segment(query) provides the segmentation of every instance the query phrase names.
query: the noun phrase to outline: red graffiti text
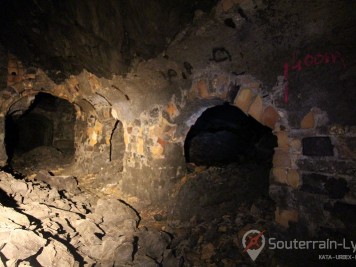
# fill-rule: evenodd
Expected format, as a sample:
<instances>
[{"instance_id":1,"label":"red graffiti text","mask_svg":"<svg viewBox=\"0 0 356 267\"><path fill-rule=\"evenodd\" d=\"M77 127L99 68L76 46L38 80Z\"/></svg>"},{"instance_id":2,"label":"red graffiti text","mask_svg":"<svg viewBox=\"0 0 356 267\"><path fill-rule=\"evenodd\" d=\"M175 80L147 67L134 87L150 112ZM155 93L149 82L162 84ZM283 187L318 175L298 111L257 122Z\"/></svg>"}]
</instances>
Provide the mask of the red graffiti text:
<instances>
[{"instance_id":1,"label":"red graffiti text","mask_svg":"<svg viewBox=\"0 0 356 267\"><path fill-rule=\"evenodd\" d=\"M305 55L305 57L301 59L296 59L296 53L293 54L293 63L284 63L284 80L285 84L284 91L284 99L285 103L288 103L288 92L289 88L288 85L289 73L292 71L301 71L306 68L314 67L314 66L330 64L341 63L344 68L346 68L345 62L340 52L337 51L333 53L318 53L314 55L309 54Z\"/></svg>"}]
</instances>

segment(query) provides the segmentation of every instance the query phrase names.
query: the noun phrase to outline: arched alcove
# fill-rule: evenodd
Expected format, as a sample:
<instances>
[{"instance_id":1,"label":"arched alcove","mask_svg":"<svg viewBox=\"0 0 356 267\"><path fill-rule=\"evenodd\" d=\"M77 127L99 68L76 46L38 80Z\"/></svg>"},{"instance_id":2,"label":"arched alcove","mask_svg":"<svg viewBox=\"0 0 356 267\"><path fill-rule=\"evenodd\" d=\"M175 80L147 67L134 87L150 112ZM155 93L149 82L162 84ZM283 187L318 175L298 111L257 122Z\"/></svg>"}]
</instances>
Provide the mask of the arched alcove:
<instances>
[{"instance_id":1,"label":"arched alcove","mask_svg":"<svg viewBox=\"0 0 356 267\"><path fill-rule=\"evenodd\" d=\"M8 164L21 172L27 168L35 169L40 166L50 168L55 165L59 165L69 163L72 161L75 151L74 141L75 137L74 132L74 128L76 119L74 106L66 100L44 93L39 93L33 98L32 96L20 101L27 104L19 104L14 108L10 108L6 116L5 123L5 145L8 158Z\"/></svg>"},{"instance_id":2,"label":"arched alcove","mask_svg":"<svg viewBox=\"0 0 356 267\"><path fill-rule=\"evenodd\" d=\"M265 126L233 105L226 103L207 108L197 119L187 134L184 145L185 156L188 168L188 176L187 181L180 189L174 210L173 215L184 220L190 220L194 218L204 220L209 220L225 214L235 214L237 209L245 205L250 205L258 199L268 199L270 174L274 150L277 145L277 138L269 127Z\"/></svg>"},{"instance_id":3,"label":"arched alcove","mask_svg":"<svg viewBox=\"0 0 356 267\"><path fill-rule=\"evenodd\" d=\"M25 115L18 118L11 116L7 116L6 121L6 132L5 141L8 155L10 159L13 157L14 153L24 153L29 151L37 147L44 146L51 146L53 142L53 122L45 116L40 114L33 113L29 113Z\"/></svg>"},{"instance_id":4,"label":"arched alcove","mask_svg":"<svg viewBox=\"0 0 356 267\"><path fill-rule=\"evenodd\" d=\"M232 163L240 163L248 161L259 162L264 161L271 162L275 145L277 147L276 138L272 133L271 129L261 124L250 116L248 116L238 108L229 104L225 104L209 108L201 114L201 115L190 129L185 140L184 149L186 161L197 165L220 166Z\"/></svg>"}]
</instances>

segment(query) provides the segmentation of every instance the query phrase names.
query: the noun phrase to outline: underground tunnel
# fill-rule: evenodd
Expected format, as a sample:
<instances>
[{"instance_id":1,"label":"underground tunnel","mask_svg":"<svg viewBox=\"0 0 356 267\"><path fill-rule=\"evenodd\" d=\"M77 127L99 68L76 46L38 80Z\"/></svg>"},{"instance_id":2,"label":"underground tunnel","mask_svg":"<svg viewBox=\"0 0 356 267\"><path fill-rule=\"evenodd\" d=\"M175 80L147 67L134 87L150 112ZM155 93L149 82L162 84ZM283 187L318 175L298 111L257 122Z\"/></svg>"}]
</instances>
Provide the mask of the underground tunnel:
<instances>
[{"instance_id":1,"label":"underground tunnel","mask_svg":"<svg viewBox=\"0 0 356 267\"><path fill-rule=\"evenodd\" d=\"M355 49L356 1L212 0L162 0L146 1L116 0L68 1L0 0L0 267L51 266L79 267L116 266L172 267L301 266L349 266L355 262L335 256L355 256L352 246L356 237L356 100ZM307 247L312 241L338 242L347 246L331 249ZM326 255L336 257L325 261ZM279 243L273 250L273 240Z\"/></svg>"},{"instance_id":2,"label":"underground tunnel","mask_svg":"<svg viewBox=\"0 0 356 267\"><path fill-rule=\"evenodd\" d=\"M277 146L277 137L273 135L272 130L244 113L241 109L228 103L206 109L191 127L186 137L184 147L186 160L188 169L191 173L188 177L184 188L179 192L173 216L184 220L189 220L193 217L197 220L212 220L225 214L233 214L237 207L251 204L257 199L268 199L269 179L274 151Z\"/></svg>"},{"instance_id":3,"label":"underground tunnel","mask_svg":"<svg viewBox=\"0 0 356 267\"><path fill-rule=\"evenodd\" d=\"M12 168L19 172L23 171L27 168L31 168L32 171L40 166L50 168L56 165L60 166L71 162L75 153L74 140L75 110L73 106L66 100L44 93L38 93L31 103L27 101L21 101L29 103L29 106L23 105L18 105L10 110L7 115L5 121L5 145L8 158L8 165Z\"/></svg>"},{"instance_id":4,"label":"underground tunnel","mask_svg":"<svg viewBox=\"0 0 356 267\"><path fill-rule=\"evenodd\" d=\"M210 108L203 112L196 122L190 129L185 140L184 148L186 161L189 163L194 163L198 165L217 166L226 165L230 163L240 163L249 161L256 162L265 160L267 164L271 164L274 150L277 145L277 141L270 128L264 126L252 117L245 114L238 107L227 104Z\"/></svg>"}]
</instances>

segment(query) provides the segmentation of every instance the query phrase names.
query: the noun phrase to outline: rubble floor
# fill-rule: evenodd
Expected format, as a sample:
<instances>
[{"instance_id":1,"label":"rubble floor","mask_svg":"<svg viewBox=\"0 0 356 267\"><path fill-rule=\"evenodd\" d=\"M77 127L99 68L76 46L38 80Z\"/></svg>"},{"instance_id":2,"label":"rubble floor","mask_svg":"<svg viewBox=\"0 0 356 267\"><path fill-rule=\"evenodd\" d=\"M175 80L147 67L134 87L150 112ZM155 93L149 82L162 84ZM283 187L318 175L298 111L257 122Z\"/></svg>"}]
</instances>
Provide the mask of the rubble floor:
<instances>
[{"instance_id":1,"label":"rubble floor","mask_svg":"<svg viewBox=\"0 0 356 267\"><path fill-rule=\"evenodd\" d=\"M203 266L234 267L232 266L300 266L301 260L305 266L320 266L315 254L302 252L291 253L280 251L265 249L254 262L244 253L241 240L244 233L250 229L266 230L265 235L287 239L306 234L291 224L288 232L274 223L275 204L268 198L268 181L262 183L260 179L269 168L258 168L253 164L245 164L243 168L233 164L225 167L201 167L189 165L190 173L181 179L175 189L177 202L171 205L169 210L161 210L141 205L139 200L125 195L121 199L116 190L114 195L108 190L96 190L89 187L90 181L85 183L70 175L59 174L60 171L37 170L31 175L16 178L8 172L0 172L0 266L168 266Z\"/></svg>"}]
</instances>

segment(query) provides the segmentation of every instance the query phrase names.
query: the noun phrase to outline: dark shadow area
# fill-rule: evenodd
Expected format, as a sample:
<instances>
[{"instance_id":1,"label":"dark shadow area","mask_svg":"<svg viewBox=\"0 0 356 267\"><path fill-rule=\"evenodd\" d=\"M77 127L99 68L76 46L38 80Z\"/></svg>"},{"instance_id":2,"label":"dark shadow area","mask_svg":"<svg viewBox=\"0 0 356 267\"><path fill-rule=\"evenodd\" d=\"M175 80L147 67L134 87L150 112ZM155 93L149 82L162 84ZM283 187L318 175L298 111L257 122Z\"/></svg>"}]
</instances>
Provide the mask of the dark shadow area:
<instances>
[{"instance_id":1,"label":"dark shadow area","mask_svg":"<svg viewBox=\"0 0 356 267\"><path fill-rule=\"evenodd\" d=\"M110 141L110 161L122 161L123 159L125 148L124 137L124 132L122 123L123 122L117 121L112 131Z\"/></svg>"},{"instance_id":2,"label":"dark shadow area","mask_svg":"<svg viewBox=\"0 0 356 267\"><path fill-rule=\"evenodd\" d=\"M17 170L28 168L36 168L40 166L46 166L50 167L54 164L62 164L69 163L73 157L75 152L74 139L75 110L72 104L67 101L45 93L39 93L27 110L16 110L16 112L7 114L5 124L5 144L8 157L8 162L9 166Z\"/></svg>"},{"instance_id":3,"label":"dark shadow area","mask_svg":"<svg viewBox=\"0 0 356 267\"><path fill-rule=\"evenodd\" d=\"M173 213L175 217L185 221L190 221L194 219L208 221L229 214L235 216L236 210L240 207L251 207L259 199L264 199L267 204L265 210L274 209L274 205L269 198L269 178L274 149L277 145L277 137L273 135L271 129L263 125L234 106L225 104L206 109L191 128L186 138L184 147L188 170L187 181L180 189Z\"/></svg>"},{"instance_id":4,"label":"dark shadow area","mask_svg":"<svg viewBox=\"0 0 356 267\"><path fill-rule=\"evenodd\" d=\"M277 139L272 133L271 129L261 124L250 116L248 116L236 107L227 104L207 109L191 128L186 138L184 146L185 155L187 163L193 163L197 165L216 166L220 166L232 163L255 162L259 163L264 162L271 162L274 151L274 148L277 144Z\"/></svg>"},{"instance_id":5,"label":"dark shadow area","mask_svg":"<svg viewBox=\"0 0 356 267\"><path fill-rule=\"evenodd\" d=\"M18 204L17 203L12 197L8 196L8 194L0 188L0 203L3 205L7 207L11 207L14 208L18 207Z\"/></svg>"}]
</instances>

